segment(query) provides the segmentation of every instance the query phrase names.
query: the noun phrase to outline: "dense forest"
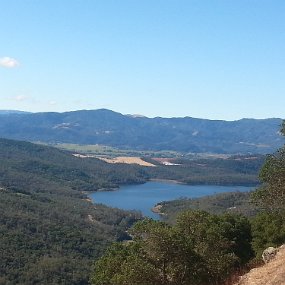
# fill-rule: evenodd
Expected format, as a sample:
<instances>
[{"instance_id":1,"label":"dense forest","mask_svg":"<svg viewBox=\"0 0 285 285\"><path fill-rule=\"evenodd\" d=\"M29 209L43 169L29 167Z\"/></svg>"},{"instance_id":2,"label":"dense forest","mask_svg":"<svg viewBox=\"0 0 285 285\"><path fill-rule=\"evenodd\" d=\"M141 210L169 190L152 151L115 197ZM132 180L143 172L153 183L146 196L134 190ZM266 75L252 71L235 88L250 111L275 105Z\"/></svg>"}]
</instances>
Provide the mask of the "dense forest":
<instances>
[{"instance_id":1,"label":"dense forest","mask_svg":"<svg viewBox=\"0 0 285 285\"><path fill-rule=\"evenodd\" d=\"M126 235L125 230L141 216L137 213L108 208L102 205L93 206L82 191L94 191L101 188L117 187L121 183L139 183L143 181L140 168L126 165L115 167L97 160L85 160L79 159L56 149L27 143L1 139L0 144L0 262L0 284L88 284L89 274L92 261L103 253L107 245L112 241L124 239Z\"/></svg>"},{"instance_id":2,"label":"dense forest","mask_svg":"<svg viewBox=\"0 0 285 285\"><path fill-rule=\"evenodd\" d=\"M95 263L91 279L92 284L97 285L109 284L110 285L212 285L231 284L237 274L259 261L262 251L269 246L280 246L285 240L285 146L272 155L268 156L260 172L261 185L252 194L230 193L213 197L206 197L201 199L173 201L170 205L162 205L170 218L171 223L145 220L134 225L129 231L133 239L128 243L114 243L99 260ZM228 210L241 205L245 207L255 202L256 208L247 209L249 217ZM200 210L204 208L212 212L225 212L219 215ZM285 135L285 122L282 129L283 135ZM171 215L175 215L175 219L171 219ZM187 208L189 210L178 212ZM237 199L233 203L232 198Z\"/></svg>"},{"instance_id":3,"label":"dense forest","mask_svg":"<svg viewBox=\"0 0 285 285\"><path fill-rule=\"evenodd\" d=\"M172 223L176 220L178 214L183 211L190 210L200 210L208 212L212 214L222 214L226 213L241 214L248 217L252 217L262 210L253 202L251 198L252 192L227 192L213 195L196 198L183 198L176 200L166 201L158 203L157 206L159 205L159 211L161 214L161 218L166 221Z\"/></svg>"},{"instance_id":4,"label":"dense forest","mask_svg":"<svg viewBox=\"0 0 285 285\"><path fill-rule=\"evenodd\" d=\"M239 156L232 156L227 158L197 159L174 159L172 162L179 165L171 166L161 166L154 160L150 158L143 158L147 161L157 165L158 166L148 170L149 177L156 179L167 179L176 180L182 183L196 185L200 184L217 185L255 185L259 184L258 173L264 161L265 157L261 155L241 155Z\"/></svg>"}]
</instances>

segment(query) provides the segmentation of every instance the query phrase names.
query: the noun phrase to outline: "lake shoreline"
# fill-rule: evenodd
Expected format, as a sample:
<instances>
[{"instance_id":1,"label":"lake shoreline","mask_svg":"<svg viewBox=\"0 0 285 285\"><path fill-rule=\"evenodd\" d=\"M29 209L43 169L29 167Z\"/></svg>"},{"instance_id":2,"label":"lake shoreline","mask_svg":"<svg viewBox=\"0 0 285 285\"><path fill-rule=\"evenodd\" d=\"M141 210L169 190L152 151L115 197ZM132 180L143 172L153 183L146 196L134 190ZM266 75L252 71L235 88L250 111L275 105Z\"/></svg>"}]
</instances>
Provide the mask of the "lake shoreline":
<instances>
[{"instance_id":1,"label":"lake shoreline","mask_svg":"<svg viewBox=\"0 0 285 285\"><path fill-rule=\"evenodd\" d=\"M146 184L149 182L155 182L160 183L173 184L189 186L211 186L230 187L257 187L261 184L260 183L256 184L249 183L239 184L232 183L222 184L215 183L211 184L203 183L193 183L195 184L190 183L186 183L178 180L168 179L159 179L154 178L144 181L146 182L127 184L122 184L116 187L112 188L102 188L92 191L82 191L83 194L89 195L93 193L100 192L111 192L120 190L122 187L129 186L134 186L139 185Z\"/></svg>"},{"instance_id":2,"label":"lake shoreline","mask_svg":"<svg viewBox=\"0 0 285 285\"><path fill-rule=\"evenodd\" d=\"M150 179L145 182L145 183L150 182L154 182L169 183L177 184L188 185L185 183L177 180L167 179L157 179L153 178L155 179Z\"/></svg>"},{"instance_id":3,"label":"lake shoreline","mask_svg":"<svg viewBox=\"0 0 285 285\"><path fill-rule=\"evenodd\" d=\"M237 186L198 185L194 186L180 183L176 183L172 179L170 182L166 180L161 181L155 180L140 184L125 185L114 191L98 191L91 193L88 195L92 200L94 204L104 204L110 207L133 211L132 210L140 211L145 216L157 219L157 216L162 216L161 208L164 201L169 201L184 198L196 198L213 195L218 193L239 191L243 192L252 189L251 187Z\"/></svg>"}]
</instances>

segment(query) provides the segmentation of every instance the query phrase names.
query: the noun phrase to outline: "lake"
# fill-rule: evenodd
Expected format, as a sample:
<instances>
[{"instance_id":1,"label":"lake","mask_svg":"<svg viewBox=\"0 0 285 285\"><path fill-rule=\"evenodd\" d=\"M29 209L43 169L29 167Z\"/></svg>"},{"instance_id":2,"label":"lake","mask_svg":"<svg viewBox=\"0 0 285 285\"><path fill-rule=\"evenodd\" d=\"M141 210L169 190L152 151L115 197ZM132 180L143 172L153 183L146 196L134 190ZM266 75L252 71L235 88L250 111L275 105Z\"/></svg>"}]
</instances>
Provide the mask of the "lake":
<instances>
[{"instance_id":1,"label":"lake","mask_svg":"<svg viewBox=\"0 0 285 285\"><path fill-rule=\"evenodd\" d=\"M112 191L101 191L95 192L89 195L93 202L94 203L101 203L113 207L128 210L135 210L139 211L144 215L155 219L159 219L159 215L152 212L151 209L154 205L162 201L166 201L178 199L183 197L191 198L195 198L218 193L238 191L243 192L251 190L254 187L238 186L224 186L202 185L188 185L166 182L148 182L144 184L121 186L118 190Z\"/></svg>"}]
</instances>

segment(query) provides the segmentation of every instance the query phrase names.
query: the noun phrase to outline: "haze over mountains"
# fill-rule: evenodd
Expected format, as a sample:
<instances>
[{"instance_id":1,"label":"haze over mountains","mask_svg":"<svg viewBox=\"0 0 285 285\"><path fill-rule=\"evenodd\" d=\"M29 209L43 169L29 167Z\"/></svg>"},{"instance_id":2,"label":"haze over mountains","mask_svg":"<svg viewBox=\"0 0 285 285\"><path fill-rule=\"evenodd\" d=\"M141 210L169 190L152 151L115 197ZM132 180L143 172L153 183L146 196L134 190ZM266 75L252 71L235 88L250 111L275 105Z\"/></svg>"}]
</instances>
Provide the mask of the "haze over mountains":
<instances>
[{"instance_id":1,"label":"haze over mountains","mask_svg":"<svg viewBox=\"0 0 285 285\"><path fill-rule=\"evenodd\" d=\"M11 111L0 111L0 137L20 140L35 141L50 143L101 144L125 149L150 150L171 150L183 152L204 153L271 153L283 145L284 139L279 133L282 120L277 118L265 119L243 119L236 121L210 120L187 117L181 118L149 118L141 116L124 115L105 109L97 110L84 110L60 113L51 112L43 113L30 113Z\"/></svg>"}]
</instances>

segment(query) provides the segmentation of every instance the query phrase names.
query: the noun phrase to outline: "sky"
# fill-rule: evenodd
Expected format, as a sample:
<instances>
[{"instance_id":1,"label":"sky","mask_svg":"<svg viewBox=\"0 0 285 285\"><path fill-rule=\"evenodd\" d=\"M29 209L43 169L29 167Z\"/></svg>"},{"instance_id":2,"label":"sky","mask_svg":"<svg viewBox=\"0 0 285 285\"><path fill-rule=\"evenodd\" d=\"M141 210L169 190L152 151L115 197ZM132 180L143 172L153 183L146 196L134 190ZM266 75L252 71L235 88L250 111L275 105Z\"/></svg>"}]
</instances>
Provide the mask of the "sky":
<instances>
[{"instance_id":1,"label":"sky","mask_svg":"<svg viewBox=\"0 0 285 285\"><path fill-rule=\"evenodd\" d=\"M211 119L234 120L245 118L264 118L275 117L284 118L285 94L285 0L102 0L0 0L0 110L20 110L34 112L61 112L74 110L107 108L125 114L139 114L151 117L182 117L186 116Z\"/></svg>"}]
</instances>

